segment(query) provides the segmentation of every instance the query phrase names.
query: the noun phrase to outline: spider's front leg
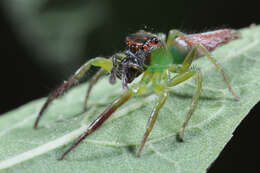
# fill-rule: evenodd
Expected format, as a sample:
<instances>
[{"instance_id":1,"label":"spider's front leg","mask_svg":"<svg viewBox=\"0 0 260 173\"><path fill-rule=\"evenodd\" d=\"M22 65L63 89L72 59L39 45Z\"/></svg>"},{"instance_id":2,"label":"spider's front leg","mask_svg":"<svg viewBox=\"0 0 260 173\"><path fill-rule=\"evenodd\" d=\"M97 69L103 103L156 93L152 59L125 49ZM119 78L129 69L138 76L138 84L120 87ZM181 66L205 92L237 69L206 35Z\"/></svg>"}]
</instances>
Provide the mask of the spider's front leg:
<instances>
[{"instance_id":1,"label":"spider's front leg","mask_svg":"<svg viewBox=\"0 0 260 173\"><path fill-rule=\"evenodd\" d=\"M84 104L84 110L86 110L89 96L90 96L91 91L93 87L99 79L107 73L107 70L106 70L104 68L100 69L91 79L86 93ZM115 71L118 64L118 61L120 61L124 58L125 58L126 55L122 53L118 53L114 55L108 60L111 60L113 65L112 69L110 71L110 75L109 80L110 84L114 84L115 82L116 77L115 76Z\"/></svg>"},{"instance_id":2,"label":"spider's front leg","mask_svg":"<svg viewBox=\"0 0 260 173\"><path fill-rule=\"evenodd\" d=\"M131 98L134 94L135 93L131 90L128 90L124 92L124 94L117 99L111 104L100 114L96 120L92 122L84 133L66 150L60 158L60 160L64 159L65 156L80 143L89 135L92 133L106 121L117 109Z\"/></svg>"},{"instance_id":3,"label":"spider's front leg","mask_svg":"<svg viewBox=\"0 0 260 173\"><path fill-rule=\"evenodd\" d=\"M59 87L50 95L42 107L39 113L35 122L34 126L35 130L38 126L39 121L43 114L46 109L51 102L58 97L65 91L70 88L74 85L79 82L79 81L89 69L92 65L101 67L108 72L111 71L113 65L111 61L111 60L105 58L99 57L92 59L87 62L83 65L76 71L74 75L73 75Z\"/></svg>"},{"instance_id":4,"label":"spider's front leg","mask_svg":"<svg viewBox=\"0 0 260 173\"><path fill-rule=\"evenodd\" d=\"M138 85L136 85L133 89L129 89L125 91L123 95L122 95L118 98L111 104L100 114L96 120L92 122L84 133L67 149L60 158L60 160L64 159L65 156L73 149L79 144L89 135L92 133L104 123L116 110L130 99L133 95L137 95L142 94L144 93L146 89L145 87L150 81L151 74L149 72L147 73L145 72L141 80Z\"/></svg>"}]
</instances>

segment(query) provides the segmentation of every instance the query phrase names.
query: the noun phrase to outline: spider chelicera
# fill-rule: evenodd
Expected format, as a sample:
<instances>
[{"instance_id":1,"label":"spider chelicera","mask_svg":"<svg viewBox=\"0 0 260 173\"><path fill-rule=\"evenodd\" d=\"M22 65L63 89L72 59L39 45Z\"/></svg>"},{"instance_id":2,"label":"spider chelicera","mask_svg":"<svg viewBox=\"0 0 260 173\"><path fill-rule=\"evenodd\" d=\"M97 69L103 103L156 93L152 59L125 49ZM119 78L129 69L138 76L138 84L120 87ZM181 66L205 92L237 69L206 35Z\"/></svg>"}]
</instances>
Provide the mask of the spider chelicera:
<instances>
[{"instance_id":1,"label":"spider chelicera","mask_svg":"<svg viewBox=\"0 0 260 173\"><path fill-rule=\"evenodd\" d=\"M84 107L87 108L87 101L92 88L97 81L106 73L110 73L109 82L113 85L117 76L122 82L122 86L124 89L124 93L111 103L86 130L64 153L61 157L62 159L83 140L92 133L106 121L117 109L135 95L142 95L146 90L149 83L152 83L152 88L157 94L159 98L152 111L147 124L146 130L139 148L137 155L140 156L147 139L156 121L159 112L169 96L169 88L173 87L195 76L196 82L195 92L193 96L188 114L179 135L179 139L182 141L184 137L184 131L191 117L197 106L202 86L202 81L201 72L195 68L191 68L192 61L200 57L205 56L210 60L221 74L230 92L237 101L239 99L233 90L223 70L216 62L209 52L213 51L217 46L224 44L233 39L240 38L239 32L229 29L222 29L209 32L188 35L176 30L170 30L167 40L165 33L154 34L141 30L126 37L126 42L127 46L126 50L116 54L108 59L103 57L97 57L88 61L82 66L66 81L56 90L50 95L44 105L43 105L33 127L37 128L39 121L49 104L66 90L70 88L81 79L91 66L97 66L102 68L93 76L90 82L85 99ZM141 74L143 75L140 81L136 84L128 88L128 84L130 83ZM170 74L174 75L172 78Z\"/></svg>"}]
</instances>

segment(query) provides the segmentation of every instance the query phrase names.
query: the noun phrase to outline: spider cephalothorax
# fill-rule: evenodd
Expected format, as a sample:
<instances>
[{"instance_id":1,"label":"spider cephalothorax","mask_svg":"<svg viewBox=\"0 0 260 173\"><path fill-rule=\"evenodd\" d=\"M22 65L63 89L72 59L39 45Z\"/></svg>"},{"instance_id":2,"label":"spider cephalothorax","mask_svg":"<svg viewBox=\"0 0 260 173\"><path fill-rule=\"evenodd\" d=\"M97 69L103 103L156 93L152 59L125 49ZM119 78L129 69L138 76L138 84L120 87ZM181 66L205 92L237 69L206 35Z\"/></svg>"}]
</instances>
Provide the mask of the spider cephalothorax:
<instances>
[{"instance_id":1,"label":"spider cephalothorax","mask_svg":"<svg viewBox=\"0 0 260 173\"><path fill-rule=\"evenodd\" d=\"M123 88L127 89L127 84L130 83L137 77L145 71L150 64L150 56L151 51L155 48L162 47L162 43L159 38L155 35L151 33L141 30L139 32L132 34L131 35L126 37L127 47L128 45L127 50L126 50L119 56L115 55L112 59L113 63L113 69L111 70L110 83L114 83L115 79L115 76L122 80L122 84ZM122 54L124 55L122 60Z\"/></svg>"}]
</instances>

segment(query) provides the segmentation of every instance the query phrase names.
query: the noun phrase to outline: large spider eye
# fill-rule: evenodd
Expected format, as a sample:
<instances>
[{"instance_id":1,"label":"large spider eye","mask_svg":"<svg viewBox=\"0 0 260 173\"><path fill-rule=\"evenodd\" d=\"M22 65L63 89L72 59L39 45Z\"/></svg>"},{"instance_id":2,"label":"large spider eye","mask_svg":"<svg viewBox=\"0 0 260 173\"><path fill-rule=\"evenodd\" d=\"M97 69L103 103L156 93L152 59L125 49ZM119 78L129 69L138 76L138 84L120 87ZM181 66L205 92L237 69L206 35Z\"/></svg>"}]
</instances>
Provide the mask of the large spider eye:
<instances>
[{"instance_id":1,"label":"large spider eye","mask_svg":"<svg viewBox=\"0 0 260 173\"><path fill-rule=\"evenodd\" d=\"M133 43L130 47L130 51L134 53L136 52L136 45L134 44Z\"/></svg>"}]
</instances>

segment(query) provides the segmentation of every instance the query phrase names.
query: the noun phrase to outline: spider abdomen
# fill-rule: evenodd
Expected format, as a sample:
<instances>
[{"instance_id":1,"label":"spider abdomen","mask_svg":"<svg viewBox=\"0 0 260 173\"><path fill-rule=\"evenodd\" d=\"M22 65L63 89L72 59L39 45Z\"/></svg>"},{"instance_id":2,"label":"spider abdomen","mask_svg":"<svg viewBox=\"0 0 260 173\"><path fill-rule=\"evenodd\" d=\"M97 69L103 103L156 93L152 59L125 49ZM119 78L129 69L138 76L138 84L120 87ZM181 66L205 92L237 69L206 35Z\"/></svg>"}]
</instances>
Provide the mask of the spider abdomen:
<instances>
[{"instance_id":1,"label":"spider abdomen","mask_svg":"<svg viewBox=\"0 0 260 173\"><path fill-rule=\"evenodd\" d=\"M172 63L179 64L183 63L184 59L190 51L194 45L199 44L203 46L210 52L214 50L219 46L226 43L231 40L239 38L240 36L239 32L233 30L227 29L221 29L223 30L219 30L201 33L197 34L193 34L185 35L178 37L174 40L170 49L174 57L174 62ZM199 49L196 55L196 59L204 55L200 49Z\"/></svg>"}]
</instances>

